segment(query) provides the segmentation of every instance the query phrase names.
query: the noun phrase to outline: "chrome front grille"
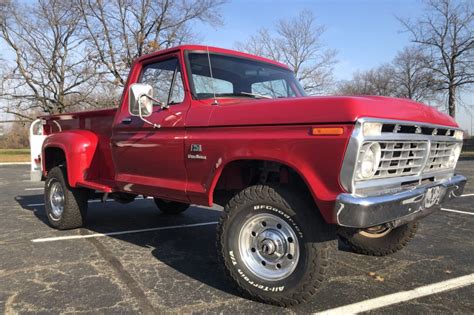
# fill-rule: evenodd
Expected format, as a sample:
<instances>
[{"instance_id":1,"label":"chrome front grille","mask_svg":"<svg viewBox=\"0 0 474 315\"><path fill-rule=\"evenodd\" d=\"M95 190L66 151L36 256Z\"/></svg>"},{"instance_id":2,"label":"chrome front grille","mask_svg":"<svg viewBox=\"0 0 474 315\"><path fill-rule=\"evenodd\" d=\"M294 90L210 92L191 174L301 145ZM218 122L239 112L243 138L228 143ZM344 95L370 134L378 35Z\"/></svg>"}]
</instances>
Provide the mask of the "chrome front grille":
<instances>
[{"instance_id":1,"label":"chrome front grille","mask_svg":"<svg viewBox=\"0 0 474 315\"><path fill-rule=\"evenodd\" d=\"M426 158L428 143L425 141L379 141L382 151L381 159L378 170L374 175L374 179L413 175L417 174L422 170L424 162Z\"/></svg>"},{"instance_id":2,"label":"chrome front grille","mask_svg":"<svg viewBox=\"0 0 474 315\"><path fill-rule=\"evenodd\" d=\"M340 183L345 190L357 195L375 195L394 192L412 188L427 182L437 182L453 175L455 166L462 147L462 132L460 128L419 122L415 122L369 118L361 118L357 122L348 144L340 175ZM380 158L376 169L370 163L370 156ZM372 166L373 176L364 178L362 171L368 172ZM373 150L372 155L366 156L366 150ZM381 147L372 145L377 142ZM364 128L366 123L371 128ZM362 163L363 159L366 163Z\"/></svg>"},{"instance_id":3,"label":"chrome front grille","mask_svg":"<svg viewBox=\"0 0 474 315\"><path fill-rule=\"evenodd\" d=\"M449 158L457 143L449 142L432 142L431 145L430 152L424 171L426 173L433 171L440 170L448 168L447 163L449 160Z\"/></svg>"}]
</instances>

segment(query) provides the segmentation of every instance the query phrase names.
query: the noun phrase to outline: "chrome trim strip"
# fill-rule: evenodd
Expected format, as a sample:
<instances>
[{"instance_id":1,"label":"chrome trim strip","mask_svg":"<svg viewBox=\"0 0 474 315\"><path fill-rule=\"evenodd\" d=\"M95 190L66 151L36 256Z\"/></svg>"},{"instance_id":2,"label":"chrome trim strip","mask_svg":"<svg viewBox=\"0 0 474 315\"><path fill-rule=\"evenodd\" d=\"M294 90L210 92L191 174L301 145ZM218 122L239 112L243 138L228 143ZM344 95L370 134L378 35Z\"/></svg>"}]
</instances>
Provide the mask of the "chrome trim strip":
<instances>
[{"instance_id":1,"label":"chrome trim strip","mask_svg":"<svg viewBox=\"0 0 474 315\"><path fill-rule=\"evenodd\" d=\"M358 121L365 122L379 122L385 124L396 124L410 126L415 126L435 128L448 129L459 130L463 130L459 127L457 127L442 125L434 124L421 122L411 121L399 120L383 119L364 117L358 120ZM400 134L403 135L403 133ZM429 135L424 135L427 136Z\"/></svg>"}]
</instances>

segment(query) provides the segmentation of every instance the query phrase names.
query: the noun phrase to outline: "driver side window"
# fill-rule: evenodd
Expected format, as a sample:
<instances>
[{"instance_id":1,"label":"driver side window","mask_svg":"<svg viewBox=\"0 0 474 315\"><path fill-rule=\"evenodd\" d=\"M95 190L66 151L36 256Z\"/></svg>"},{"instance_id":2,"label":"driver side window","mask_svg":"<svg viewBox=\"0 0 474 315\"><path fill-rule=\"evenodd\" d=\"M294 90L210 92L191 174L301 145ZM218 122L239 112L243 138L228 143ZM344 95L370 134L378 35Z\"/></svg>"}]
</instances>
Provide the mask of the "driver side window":
<instances>
[{"instance_id":1,"label":"driver side window","mask_svg":"<svg viewBox=\"0 0 474 315\"><path fill-rule=\"evenodd\" d=\"M143 69L138 82L152 85L154 97L163 103L171 105L183 102L184 98L184 88L181 73L177 57L167 60L147 65Z\"/></svg>"}]
</instances>

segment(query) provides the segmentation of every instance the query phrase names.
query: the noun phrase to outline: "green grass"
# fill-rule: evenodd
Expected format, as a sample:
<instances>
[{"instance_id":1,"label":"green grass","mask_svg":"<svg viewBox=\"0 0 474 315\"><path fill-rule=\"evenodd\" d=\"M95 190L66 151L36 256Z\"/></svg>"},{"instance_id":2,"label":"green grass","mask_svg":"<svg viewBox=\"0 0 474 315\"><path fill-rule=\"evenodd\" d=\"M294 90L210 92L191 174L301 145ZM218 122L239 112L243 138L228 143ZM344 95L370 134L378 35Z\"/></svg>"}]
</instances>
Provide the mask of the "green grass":
<instances>
[{"instance_id":1,"label":"green grass","mask_svg":"<svg viewBox=\"0 0 474 315\"><path fill-rule=\"evenodd\" d=\"M462 151L461 156L462 157L474 157L474 151Z\"/></svg>"},{"instance_id":2,"label":"green grass","mask_svg":"<svg viewBox=\"0 0 474 315\"><path fill-rule=\"evenodd\" d=\"M0 155L29 155L30 153L30 149L0 149Z\"/></svg>"},{"instance_id":3,"label":"green grass","mask_svg":"<svg viewBox=\"0 0 474 315\"><path fill-rule=\"evenodd\" d=\"M30 160L30 150L28 149L0 149L0 163L17 162L29 162Z\"/></svg>"}]
</instances>

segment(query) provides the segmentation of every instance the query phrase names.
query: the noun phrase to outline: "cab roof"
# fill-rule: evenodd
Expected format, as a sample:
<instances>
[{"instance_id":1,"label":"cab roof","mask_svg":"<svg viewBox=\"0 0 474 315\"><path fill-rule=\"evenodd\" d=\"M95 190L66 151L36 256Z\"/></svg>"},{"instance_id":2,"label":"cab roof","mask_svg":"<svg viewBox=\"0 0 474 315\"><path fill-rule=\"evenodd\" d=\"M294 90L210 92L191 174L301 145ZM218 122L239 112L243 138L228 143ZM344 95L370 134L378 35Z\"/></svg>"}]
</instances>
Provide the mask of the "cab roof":
<instances>
[{"instance_id":1,"label":"cab roof","mask_svg":"<svg viewBox=\"0 0 474 315\"><path fill-rule=\"evenodd\" d=\"M144 60L165 54L173 52L182 51L196 51L205 52L208 50L212 53L217 53L224 54L251 59L275 65L281 67L285 69L290 70L288 66L279 62L259 56L233 50L216 47L211 46L197 45L182 45L170 48L169 48L144 55L136 59L135 62L140 62Z\"/></svg>"}]
</instances>

